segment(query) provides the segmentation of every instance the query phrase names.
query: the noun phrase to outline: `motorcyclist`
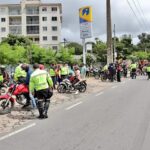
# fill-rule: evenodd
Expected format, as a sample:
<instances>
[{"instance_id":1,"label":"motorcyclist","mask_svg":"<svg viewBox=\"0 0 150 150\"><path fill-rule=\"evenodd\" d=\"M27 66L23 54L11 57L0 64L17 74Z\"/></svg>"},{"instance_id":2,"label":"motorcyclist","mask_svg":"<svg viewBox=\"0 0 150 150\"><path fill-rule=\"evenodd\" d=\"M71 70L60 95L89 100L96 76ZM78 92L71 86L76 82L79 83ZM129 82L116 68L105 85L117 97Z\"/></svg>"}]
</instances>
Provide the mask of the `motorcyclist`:
<instances>
[{"instance_id":1,"label":"motorcyclist","mask_svg":"<svg viewBox=\"0 0 150 150\"><path fill-rule=\"evenodd\" d=\"M16 67L14 75L14 79L15 81L24 82L24 81L26 77L26 72L24 70L23 71L21 67L22 63L20 61L20 64Z\"/></svg>"},{"instance_id":2,"label":"motorcyclist","mask_svg":"<svg viewBox=\"0 0 150 150\"><path fill-rule=\"evenodd\" d=\"M39 65L37 64L35 64L33 65L34 71L31 75L29 86L30 94L31 92L33 96L35 91L36 95L36 96L38 100L37 101L37 105L39 112L39 117L37 117L41 119L45 118L48 118L48 115L47 115L49 107L50 101L50 99L53 94L50 90L53 86L53 82L50 76L47 71L43 70L41 70L39 69Z\"/></svg>"},{"instance_id":3,"label":"motorcyclist","mask_svg":"<svg viewBox=\"0 0 150 150\"><path fill-rule=\"evenodd\" d=\"M26 73L26 78L24 83L28 86L29 86L30 76L31 78L32 71L28 64L23 64L21 65L22 71L23 69ZM24 95L27 100L26 103L23 107L24 108L25 108L30 105L30 97L29 93L28 93L24 94Z\"/></svg>"}]
</instances>

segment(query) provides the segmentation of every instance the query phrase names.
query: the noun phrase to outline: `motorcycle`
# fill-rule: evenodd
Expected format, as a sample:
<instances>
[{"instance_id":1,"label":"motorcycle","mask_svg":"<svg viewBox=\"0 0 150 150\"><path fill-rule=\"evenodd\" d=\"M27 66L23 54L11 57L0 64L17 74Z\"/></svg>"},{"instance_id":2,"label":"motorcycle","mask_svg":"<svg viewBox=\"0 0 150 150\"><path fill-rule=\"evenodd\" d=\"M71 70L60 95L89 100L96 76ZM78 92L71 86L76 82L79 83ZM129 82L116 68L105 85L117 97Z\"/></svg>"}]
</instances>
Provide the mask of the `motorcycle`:
<instances>
[{"instance_id":1,"label":"motorcycle","mask_svg":"<svg viewBox=\"0 0 150 150\"><path fill-rule=\"evenodd\" d=\"M57 89L58 93L69 93L73 92L77 90L82 93L86 91L86 89L87 85L86 80L79 81L76 77L70 77L69 79L65 79L58 85Z\"/></svg>"},{"instance_id":2,"label":"motorcycle","mask_svg":"<svg viewBox=\"0 0 150 150\"><path fill-rule=\"evenodd\" d=\"M11 85L10 86L8 89L7 93L3 95L0 95L0 114L5 114L10 113L13 108L15 104L15 102L16 102L21 105L25 105L27 100L26 99L24 95L24 94L28 94L29 92L28 87L24 84L15 83ZM15 95L15 99L14 97Z\"/></svg>"}]
</instances>

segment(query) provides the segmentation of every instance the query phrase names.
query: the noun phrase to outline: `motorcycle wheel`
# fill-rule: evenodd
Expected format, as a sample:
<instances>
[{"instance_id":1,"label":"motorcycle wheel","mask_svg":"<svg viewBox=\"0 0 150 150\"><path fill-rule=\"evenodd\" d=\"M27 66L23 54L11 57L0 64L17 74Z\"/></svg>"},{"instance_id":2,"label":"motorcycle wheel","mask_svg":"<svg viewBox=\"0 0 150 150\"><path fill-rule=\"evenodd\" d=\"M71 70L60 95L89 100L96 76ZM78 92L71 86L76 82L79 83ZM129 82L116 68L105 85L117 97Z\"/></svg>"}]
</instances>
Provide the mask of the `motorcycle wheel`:
<instances>
[{"instance_id":1,"label":"motorcycle wheel","mask_svg":"<svg viewBox=\"0 0 150 150\"><path fill-rule=\"evenodd\" d=\"M65 93L66 91L66 89L64 85L63 84L59 84L61 85L58 85L57 89L58 93Z\"/></svg>"},{"instance_id":2,"label":"motorcycle wheel","mask_svg":"<svg viewBox=\"0 0 150 150\"><path fill-rule=\"evenodd\" d=\"M79 90L79 92L84 93L86 90L86 86L82 84L81 83Z\"/></svg>"},{"instance_id":3,"label":"motorcycle wheel","mask_svg":"<svg viewBox=\"0 0 150 150\"><path fill-rule=\"evenodd\" d=\"M21 105L25 105L27 100L24 95L17 95L16 98L17 103Z\"/></svg>"},{"instance_id":4,"label":"motorcycle wheel","mask_svg":"<svg viewBox=\"0 0 150 150\"><path fill-rule=\"evenodd\" d=\"M2 115L6 114L11 113L11 111L14 105L14 103L10 101L8 101L8 104L6 99L2 99L1 101L0 99L0 115ZM7 104L6 105L6 103L7 103Z\"/></svg>"}]
</instances>

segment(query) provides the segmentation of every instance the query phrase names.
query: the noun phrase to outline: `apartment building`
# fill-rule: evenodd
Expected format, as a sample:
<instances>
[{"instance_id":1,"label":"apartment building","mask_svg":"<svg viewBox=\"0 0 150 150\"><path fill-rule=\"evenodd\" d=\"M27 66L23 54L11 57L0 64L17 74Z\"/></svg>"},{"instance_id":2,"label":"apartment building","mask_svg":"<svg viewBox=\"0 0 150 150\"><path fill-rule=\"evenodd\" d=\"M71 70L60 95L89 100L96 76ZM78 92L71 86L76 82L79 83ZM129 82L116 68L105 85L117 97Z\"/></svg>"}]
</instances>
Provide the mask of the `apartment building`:
<instances>
[{"instance_id":1,"label":"apartment building","mask_svg":"<svg viewBox=\"0 0 150 150\"><path fill-rule=\"evenodd\" d=\"M62 13L62 7L60 3L44 3L43 4L41 0L23 0L18 4L0 4L0 42L1 42L3 38L7 37L8 34L21 35L23 35L29 37L34 42L39 45L43 47L50 47L56 50L59 48L59 45L61 41L61 33Z\"/></svg>"}]
</instances>

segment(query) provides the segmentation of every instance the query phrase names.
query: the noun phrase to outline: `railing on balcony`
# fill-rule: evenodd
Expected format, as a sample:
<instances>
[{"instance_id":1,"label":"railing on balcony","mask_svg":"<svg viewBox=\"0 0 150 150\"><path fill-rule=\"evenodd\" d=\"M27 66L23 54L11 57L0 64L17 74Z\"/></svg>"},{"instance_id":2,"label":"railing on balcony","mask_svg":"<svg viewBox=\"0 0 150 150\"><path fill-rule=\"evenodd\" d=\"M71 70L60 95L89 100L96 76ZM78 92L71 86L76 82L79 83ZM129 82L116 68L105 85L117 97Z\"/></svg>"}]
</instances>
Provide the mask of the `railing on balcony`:
<instances>
[{"instance_id":1,"label":"railing on balcony","mask_svg":"<svg viewBox=\"0 0 150 150\"><path fill-rule=\"evenodd\" d=\"M9 27L9 33L12 34L22 34L22 31L21 26L16 26L14 27Z\"/></svg>"},{"instance_id":2,"label":"railing on balcony","mask_svg":"<svg viewBox=\"0 0 150 150\"><path fill-rule=\"evenodd\" d=\"M36 15L34 14L38 15L39 13L39 8L37 7L27 7L26 10L26 14L31 15Z\"/></svg>"},{"instance_id":3,"label":"railing on balcony","mask_svg":"<svg viewBox=\"0 0 150 150\"><path fill-rule=\"evenodd\" d=\"M21 16L20 18L18 17L14 18L14 17L10 18L9 19L9 25L21 25Z\"/></svg>"},{"instance_id":4,"label":"railing on balcony","mask_svg":"<svg viewBox=\"0 0 150 150\"><path fill-rule=\"evenodd\" d=\"M9 8L9 15L21 15L21 8L17 8L13 7L14 8Z\"/></svg>"},{"instance_id":5,"label":"railing on balcony","mask_svg":"<svg viewBox=\"0 0 150 150\"><path fill-rule=\"evenodd\" d=\"M31 24L29 25L34 24L39 24L39 18L40 17L36 16L31 17L33 16L27 16L27 22L26 20L27 24Z\"/></svg>"},{"instance_id":6,"label":"railing on balcony","mask_svg":"<svg viewBox=\"0 0 150 150\"><path fill-rule=\"evenodd\" d=\"M27 26L27 34L39 34L39 26Z\"/></svg>"}]
</instances>

